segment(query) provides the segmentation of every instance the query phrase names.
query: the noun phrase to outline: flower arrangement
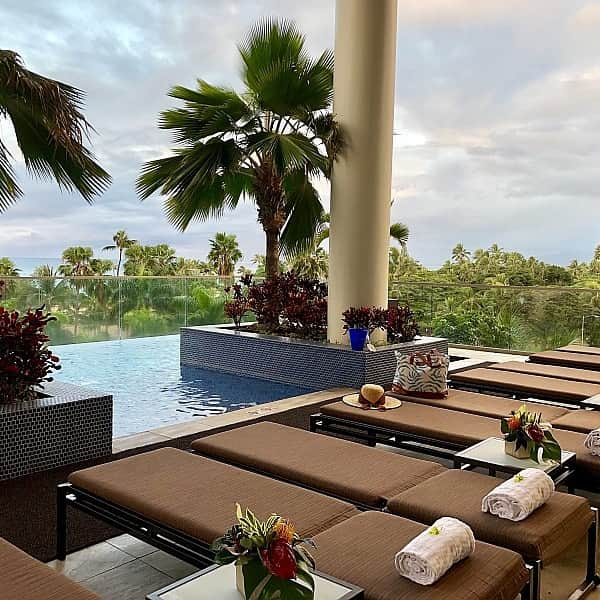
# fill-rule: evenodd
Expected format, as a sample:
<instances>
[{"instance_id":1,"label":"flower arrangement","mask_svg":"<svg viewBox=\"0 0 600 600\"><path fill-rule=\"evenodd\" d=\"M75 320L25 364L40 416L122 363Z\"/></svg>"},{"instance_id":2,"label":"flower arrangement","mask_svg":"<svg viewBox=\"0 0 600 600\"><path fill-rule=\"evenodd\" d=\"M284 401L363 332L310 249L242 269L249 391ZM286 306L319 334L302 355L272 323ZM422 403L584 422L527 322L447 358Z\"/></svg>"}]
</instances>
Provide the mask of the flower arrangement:
<instances>
[{"instance_id":1,"label":"flower arrangement","mask_svg":"<svg viewBox=\"0 0 600 600\"><path fill-rule=\"evenodd\" d=\"M561 458L561 449L551 432L551 425L542 421L542 413L533 413L527 410L526 405L522 405L517 411L512 411L510 417L501 419L501 430L504 435L508 453L521 458L528 457L539 463L539 451L542 450L542 460L559 462ZM514 452L508 452L508 448L514 447Z\"/></svg>"},{"instance_id":2,"label":"flower arrangement","mask_svg":"<svg viewBox=\"0 0 600 600\"><path fill-rule=\"evenodd\" d=\"M245 599L264 600L272 598L296 598L300 600L309 600L314 598L314 581L310 571L314 569L314 560L305 545L312 545L312 540L300 539L291 523L277 515L272 515L264 521L260 521L249 509L242 510L237 504L237 523L223 536L214 541L211 548L215 553L215 562L222 565L235 563L238 571L238 588Z\"/></svg>"},{"instance_id":3,"label":"flower arrangement","mask_svg":"<svg viewBox=\"0 0 600 600\"><path fill-rule=\"evenodd\" d=\"M58 357L53 354L47 345L49 339L45 332L46 325L55 318L43 312L43 306L34 310L29 310L21 316L17 311L9 311L0 306L0 402L8 403L31 400L37 397L37 388L45 381L53 381L49 375L53 370L60 369Z\"/></svg>"},{"instance_id":4,"label":"flower arrangement","mask_svg":"<svg viewBox=\"0 0 600 600\"><path fill-rule=\"evenodd\" d=\"M351 307L342 313L342 319L345 331L352 329L364 329L368 330L370 335L376 329L387 330L387 338L390 343L395 343L412 341L419 333L418 327L414 318L414 314L407 305L402 307L392 307L385 309L374 307Z\"/></svg>"}]
</instances>

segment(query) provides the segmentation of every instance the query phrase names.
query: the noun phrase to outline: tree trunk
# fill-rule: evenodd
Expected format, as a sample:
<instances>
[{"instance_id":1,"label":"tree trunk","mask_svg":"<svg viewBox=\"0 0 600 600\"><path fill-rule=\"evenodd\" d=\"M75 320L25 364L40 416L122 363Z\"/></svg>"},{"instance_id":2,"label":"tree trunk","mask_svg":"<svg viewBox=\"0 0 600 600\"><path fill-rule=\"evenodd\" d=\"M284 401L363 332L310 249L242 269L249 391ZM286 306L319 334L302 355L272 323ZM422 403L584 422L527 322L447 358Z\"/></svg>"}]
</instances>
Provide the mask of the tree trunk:
<instances>
[{"instance_id":1,"label":"tree trunk","mask_svg":"<svg viewBox=\"0 0 600 600\"><path fill-rule=\"evenodd\" d=\"M269 278L279 275L279 229L271 226L272 227L264 227L266 238L266 250L265 263L266 277Z\"/></svg>"},{"instance_id":2,"label":"tree trunk","mask_svg":"<svg viewBox=\"0 0 600 600\"><path fill-rule=\"evenodd\" d=\"M122 249L119 249L119 256L117 268L117 273L116 271L117 278L120 274L120 270L122 259Z\"/></svg>"}]
</instances>

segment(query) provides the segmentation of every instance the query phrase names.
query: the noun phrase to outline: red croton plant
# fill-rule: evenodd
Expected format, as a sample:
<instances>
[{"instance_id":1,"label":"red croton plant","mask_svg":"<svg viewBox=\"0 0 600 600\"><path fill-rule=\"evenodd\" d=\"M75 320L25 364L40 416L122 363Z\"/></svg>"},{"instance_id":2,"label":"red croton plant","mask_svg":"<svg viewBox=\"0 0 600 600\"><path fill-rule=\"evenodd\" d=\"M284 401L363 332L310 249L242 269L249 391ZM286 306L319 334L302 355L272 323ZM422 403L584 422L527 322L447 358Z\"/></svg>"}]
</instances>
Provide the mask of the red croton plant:
<instances>
[{"instance_id":1,"label":"red croton plant","mask_svg":"<svg viewBox=\"0 0 600 600\"><path fill-rule=\"evenodd\" d=\"M61 367L57 364L59 360L51 351L47 345L49 339L45 332L47 324L56 319L43 311L44 307L28 311L22 315L13 310L7 310L0 306L0 403L11 403L35 399L38 395L40 385L45 381L52 381L51 372ZM0 281L0 299L3 286Z\"/></svg>"}]
</instances>

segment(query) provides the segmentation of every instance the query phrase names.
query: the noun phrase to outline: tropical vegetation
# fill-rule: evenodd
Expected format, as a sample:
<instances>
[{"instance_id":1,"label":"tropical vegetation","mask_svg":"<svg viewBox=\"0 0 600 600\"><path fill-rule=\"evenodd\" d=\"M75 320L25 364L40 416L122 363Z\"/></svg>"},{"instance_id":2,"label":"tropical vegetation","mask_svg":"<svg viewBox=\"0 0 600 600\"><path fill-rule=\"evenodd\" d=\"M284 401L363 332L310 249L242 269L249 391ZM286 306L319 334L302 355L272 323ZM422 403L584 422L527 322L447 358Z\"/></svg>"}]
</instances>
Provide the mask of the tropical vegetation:
<instances>
[{"instance_id":1,"label":"tropical vegetation","mask_svg":"<svg viewBox=\"0 0 600 600\"><path fill-rule=\"evenodd\" d=\"M84 93L75 87L46 77L26 69L20 56L13 51L0 49L0 119L8 119L13 127L17 144L29 172L41 179L54 179L62 189L77 191L89 203L110 184L110 176L95 160L93 155L84 143L88 137L91 127L82 112ZM6 142L0 134L0 213L19 199L23 193L16 179L11 156Z\"/></svg>"},{"instance_id":2,"label":"tropical vegetation","mask_svg":"<svg viewBox=\"0 0 600 600\"><path fill-rule=\"evenodd\" d=\"M195 89L176 86L168 94L184 105L161 113L160 128L173 132L177 147L171 156L154 160L144 165L137 186L142 200L158 191L165 197L165 211L171 223L183 231L195 220L203 220L220 215L227 209L234 209L242 198L250 199L257 207L257 216L266 236L266 276L278 275L280 254L295 253L310 248L324 211L319 195L313 184L314 177L329 177L332 164L343 144L339 128L330 109L333 95L333 53L328 50L315 59L306 50L304 37L293 23L287 21L265 20L258 23L239 46L244 90L240 93L199 79Z\"/></svg>"}]
</instances>

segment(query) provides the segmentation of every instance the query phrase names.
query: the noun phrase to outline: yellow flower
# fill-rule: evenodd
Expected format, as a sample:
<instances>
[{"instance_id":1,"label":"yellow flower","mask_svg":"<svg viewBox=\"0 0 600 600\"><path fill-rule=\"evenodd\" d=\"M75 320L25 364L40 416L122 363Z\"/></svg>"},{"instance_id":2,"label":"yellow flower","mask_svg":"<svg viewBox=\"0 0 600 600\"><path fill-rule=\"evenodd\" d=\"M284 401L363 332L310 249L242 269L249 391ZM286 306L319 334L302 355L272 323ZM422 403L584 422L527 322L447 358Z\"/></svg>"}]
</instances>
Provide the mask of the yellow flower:
<instances>
[{"instance_id":1,"label":"yellow flower","mask_svg":"<svg viewBox=\"0 0 600 600\"><path fill-rule=\"evenodd\" d=\"M520 474L515 475L514 480L514 481L518 483L522 482L525 478L522 474L518 473Z\"/></svg>"},{"instance_id":2,"label":"yellow flower","mask_svg":"<svg viewBox=\"0 0 600 600\"><path fill-rule=\"evenodd\" d=\"M438 535L441 533L439 528L436 526L432 526L428 531L429 534L432 535Z\"/></svg>"},{"instance_id":3,"label":"yellow flower","mask_svg":"<svg viewBox=\"0 0 600 600\"><path fill-rule=\"evenodd\" d=\"M293 541L295 533L295 529L293 525L288 521L284 519L280 519L275 527L276 537L289 543Z\"/></svg>"}]
</instances>

